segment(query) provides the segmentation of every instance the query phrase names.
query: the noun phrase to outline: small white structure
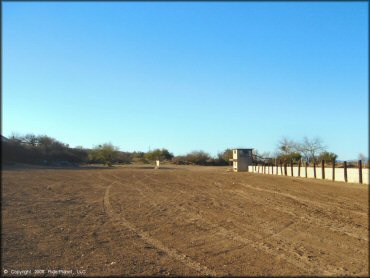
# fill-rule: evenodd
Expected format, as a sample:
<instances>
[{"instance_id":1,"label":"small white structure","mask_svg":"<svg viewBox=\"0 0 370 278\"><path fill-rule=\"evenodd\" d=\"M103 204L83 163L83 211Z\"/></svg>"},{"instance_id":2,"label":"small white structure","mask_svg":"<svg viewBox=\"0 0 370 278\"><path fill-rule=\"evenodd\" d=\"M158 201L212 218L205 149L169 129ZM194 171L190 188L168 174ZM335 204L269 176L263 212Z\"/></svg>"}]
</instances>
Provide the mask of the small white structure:
<instances>
[{"instance_id":1,"label":"small white structure","mask_svg":"<svg viewBox=\"0 0 370 278\"><path fill-rule=\"evenodd\" d=\"M160 165L160 161L158 160L156 160L156 164L155 169L159 169Z\"/></svg>"},{"instance_id":2,"label":"small white structure","mask_svg":"<svg viewBox=\"0 0 370 278\"><path fill-rule=\"evenodd\" d=\"M233 149L233 159L229 160L233 162L233 171L235 172L248 171L248 166L254 165L253 164L253 149L235 148L237 149Z\"/></svg>"}]
</instances>

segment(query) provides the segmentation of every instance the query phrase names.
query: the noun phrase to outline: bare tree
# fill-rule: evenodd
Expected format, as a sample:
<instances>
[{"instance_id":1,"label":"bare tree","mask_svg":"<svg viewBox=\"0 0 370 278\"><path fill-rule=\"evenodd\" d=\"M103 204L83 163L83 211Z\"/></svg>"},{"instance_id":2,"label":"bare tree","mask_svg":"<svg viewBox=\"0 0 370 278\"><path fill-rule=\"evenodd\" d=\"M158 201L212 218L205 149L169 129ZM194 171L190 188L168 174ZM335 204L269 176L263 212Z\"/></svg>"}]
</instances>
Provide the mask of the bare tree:
<instances>
[{"instance_id":1,"label":"bare tree","mask_svg":"<svg viewBox=\"0 0 370 278\"><path fill-rule=\"evenodd\" d=\"M33 134L28 134L23 137L23 142L33 147L35 147L36 146L38 142L38 138Z\"/></svg>"},{"instance_id":2,"label":"bare tree","mask_svg":"<svg viewBox=\"0 0 370 278\"><path fill-rule=\"evenodd\" d=\"M307 162L315 161L319 153L326 150L326 146L322 142L321 138L317 137L310 139L306 137L304 137L303 142L301 145L300 143L298 148L305 158Z\"/></svg>"},{"instance_id":3,"label":"bare tree","mask_svg":"<svg viewBox=\"0 0 370 278\"><path fill-rule=\"evenodd\" d=\"M287 138L288 137L284 137L279 141L278 146L278 152L279 154L288 155L296 151L297 151L298 145L298 143L294 142L294 141Z\"/></svg>"},{"instance_id":4,"label":"bare tree","mask_svg":"<svg viewBox=\"0 0 370 278\"><path fill-rule=\"evenodd\" d=\"M10 140L17 141L21 142L22 138L22 136L18 133L13 131L10 135L9 138Z\"/></svg>"},{"instance_id":5,"label":"bare tree","mask_svg":"<svg viewBox=\"0 0 370 278\"><path fill-rule=\"evenodd\" d=\"M362 161L363 165L364 166L369 165L369 158L368 158L362 153L361 152L358 156L358 159Z\"/></svg>"},{"instance_id":6,"label":"bare tree","mask_svg":"<svg viewBox=\"0 0 370 278\"><path fill-rule=\"evenodd\" d=\"M271 157L271 153L267 151L268 152L264 152L260 155L265 159L267 159Z\"/></svg>"}]
</instances>

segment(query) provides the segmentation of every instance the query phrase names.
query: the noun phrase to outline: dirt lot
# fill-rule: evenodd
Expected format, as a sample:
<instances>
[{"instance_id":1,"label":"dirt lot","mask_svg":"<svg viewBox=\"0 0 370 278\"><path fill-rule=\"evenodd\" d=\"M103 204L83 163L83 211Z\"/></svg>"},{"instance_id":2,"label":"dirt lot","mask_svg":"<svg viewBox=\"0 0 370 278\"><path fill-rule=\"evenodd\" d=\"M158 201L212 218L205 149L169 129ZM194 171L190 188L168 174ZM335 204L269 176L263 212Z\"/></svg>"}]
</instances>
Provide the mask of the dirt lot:
<instances>
[{"instance_id":1,"label":"dirt lot","mask_svg":"<svg viewBox=\"0 0 370 278\"><path fill-rule=\"evenodd\" d=\"M368 186L364 185L246 173L227 172L225 167L181 167L171 166L156 171L152 167L129 166L113 168L89 169L34 169L10 168L2 171L2 271L36 269L85 271L87 275L203 275L231 275L236 276L271 275L368 275Z\"/></svg>"}]
</instances>

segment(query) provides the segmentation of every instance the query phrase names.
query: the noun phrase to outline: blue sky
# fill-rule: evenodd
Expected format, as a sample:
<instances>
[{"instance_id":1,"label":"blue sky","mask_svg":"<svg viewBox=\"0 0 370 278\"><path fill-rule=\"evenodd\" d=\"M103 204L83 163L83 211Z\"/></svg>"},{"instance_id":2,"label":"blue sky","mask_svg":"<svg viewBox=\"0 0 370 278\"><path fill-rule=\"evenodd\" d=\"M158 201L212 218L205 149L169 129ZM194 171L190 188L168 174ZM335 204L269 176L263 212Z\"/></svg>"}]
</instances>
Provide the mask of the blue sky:
<instances>
[{"instance_id":1,"label":"blue sky","mask_svg":"<svg viewBox=\"0 0 370 278\"><path fill-rule=\"evenodd\" d=\"M368 2L311 3L265 2L261 3L249 2L218 3L214 2L131 3L127 2L95 3L43 3L5 2L3 6L3 56L2 133L8 137L12 132L46 134L73 146L91 147L100 143L111 142L125 151L146 150L164 146L177 155L201 149L213 154L230 147L251 147L262 151L274 151L279 140L284 136L297 140L307 137L320 136L329 150L338 154L340 159L356 159L359 153L368 153Z\"/></svg>"}]
</instances>

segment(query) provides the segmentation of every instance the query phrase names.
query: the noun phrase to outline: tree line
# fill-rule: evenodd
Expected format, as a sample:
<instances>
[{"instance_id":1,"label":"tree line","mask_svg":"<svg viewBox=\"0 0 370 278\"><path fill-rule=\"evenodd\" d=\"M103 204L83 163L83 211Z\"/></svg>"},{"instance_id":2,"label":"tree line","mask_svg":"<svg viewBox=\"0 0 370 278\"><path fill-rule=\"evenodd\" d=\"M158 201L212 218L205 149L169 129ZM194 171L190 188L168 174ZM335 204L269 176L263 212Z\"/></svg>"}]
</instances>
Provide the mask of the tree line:
<instances>
[{"instance_id":1,"label":"tree line","mask_svg":"<svg viewBox=\"0 0 370 278\"><path fill-rule=\"evenodd\" d=\"M215 158L208 153L201 150L191 152L184 155L175 156L168 150L164 148L160 149L156 149L146 152L135 151L131 152L120 151L119 148L109 143L98 145L90 149L84 148L81 146L74 148L55 139L46 135L39 135L29 134L22 136L13 134L9 139L2 137L2 161L6 163L63 164L63 165L87 163L88 164L105 164L109 166L114 164L147 163L152 163L156 160L181 165L197 165L220 166L229 165L232 154L232 149L226 149L218 154ZM320 138L316 137L311 139L306 137L301 141L295 141L284 137L278 142L276 151L272 154L268 152L261 153L257 150L254 151L255 157L255 161L272 164L278 162L285 163L303 161L310 163L324 160L328 165L338 158L337 154L328 151ZM360 154L359 157L365 164L366 158L364 155Z\"/></svg>"},{"instance_id":2,"label":"tree line","mask_svg":"<svg viewBox=\"0 0 370 278\"><path fill-rule=\"evenodd\" d=\"M84 148L81 146L73 148L66 144L46 135L39 135L29 134L22 136L14 134L9 138L2 137L2 161L5 163L23 163L53 165L66 165L86 163L87 164L105 164L111 167L113 164L148 163L152 163L156 160L182 165L228 165L232 154L230 148L218 154L216 158L203 151L194 151L182 156L175 156L168 150L164 148L160 149L156 149L146 152L135 151L131 152L120 151L119 148L109 143L101 144L96 146L91 149Z\"/></svg>"}]
</instances>

